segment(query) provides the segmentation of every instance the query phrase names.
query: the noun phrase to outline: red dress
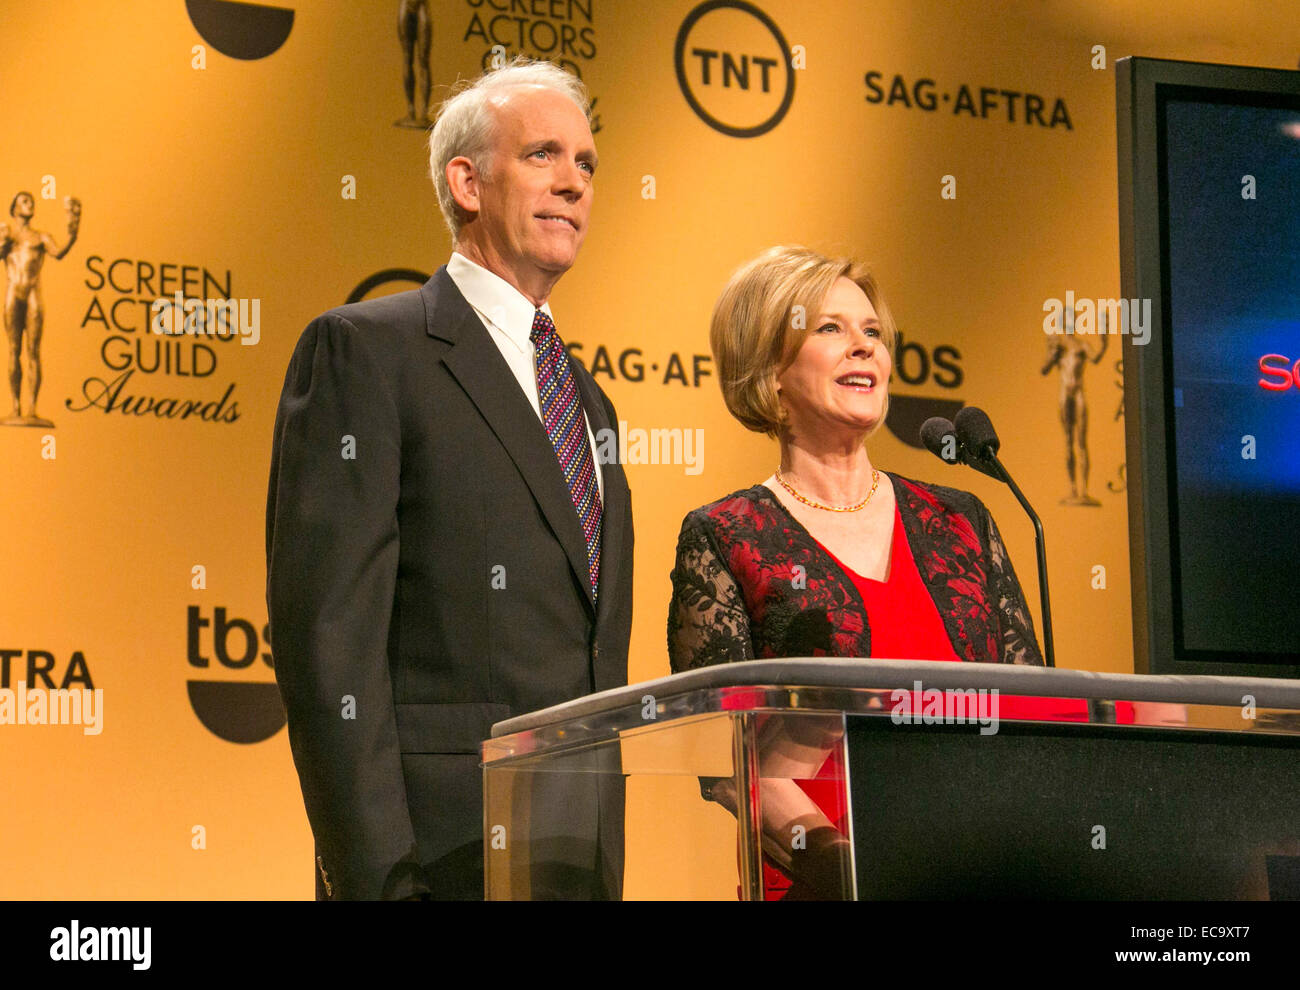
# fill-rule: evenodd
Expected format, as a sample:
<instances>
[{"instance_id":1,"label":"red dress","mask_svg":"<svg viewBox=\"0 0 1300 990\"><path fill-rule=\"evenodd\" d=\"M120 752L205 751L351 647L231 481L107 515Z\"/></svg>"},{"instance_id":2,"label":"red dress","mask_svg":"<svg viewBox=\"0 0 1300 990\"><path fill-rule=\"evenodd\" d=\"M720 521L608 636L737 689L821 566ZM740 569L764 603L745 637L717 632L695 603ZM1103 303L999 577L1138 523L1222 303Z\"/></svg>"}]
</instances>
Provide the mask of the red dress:
<instances>
[{"instance_id":1,"label":"red dress","mask_svg":"<svg viewBox=\"0 0 1300 990\"><path fill-rule=\"evenodd\" d=\"M959 662L933 601L922 582L904 533L901 517L896 503L888 574L883 582L863 577L843 563L822 544L822 549L841 568L861 594L869 619L871 631L871 655L878 658L919 659ZM847 834L851 825L847 820L844 773L840 748L836 747L814 779L796 781L840 832ZM791 879L764 858L765 900L782 899L792 884Z\"/></svg>"},{"instance_id":2,"label":"red dress","mask_svg":"<svg viewBox=\"0 0 1300 990\"><path fill-rule=\"evenodd\" d=\"M778 657L881 657L860 591L847 574L765 485L756 485L688 513L679 536L668 620L668 652L674 673L719 663ZM907 552L922 582L920 594L933 603L955 655L964 661L1042 665L1030 613L997 527L981 502L968 492L925 484L889 473Z\"/></svg>"},{"instance_id":3,"label":"red dress","mask_svg":"<svg viewBox=\"0 0 1300 990\"><path fill-rule=\"evenodd\" d=\"M986 507L971 493L888 474L896 497L890 568L886 581L869 581L843 565L804 528L765 485L752 486L688 513L679 536L667 630L670 661L674 672L722 663L774 657L925 658L948 661L1042 665L1031 615L998 529ZM848 834L843 767L837 751L811 780L797 782L841 832ZM999 718L1084 721L1088 717L1085 701L999 697ZM765 865L769 897L782 896L791 883L781 872Z\"/></svg>"},{"instance_id":4,"label":"red dress","mask_svg":"<svg viewBox=\"0 0 1300 990\"><path fill-rule=\"evenodd\" d=\"M933 600L922 581L906 538L899 510L896 503L889 569L885 581L876 581L857 574L822 545L823 551L842 569L860 593L868 615L871 632L871 655L878 658L913 659L959 662ZM847 819L845 776L840 747L834 749L814 779L795 781L841 833L848 834L851 824ZM999 718L1062 721L1087 721L1088 713L1086 700L1000 696L997 714ZM764 858L765 900L783 899L792 885L790 878ZM920 698L910 701L920 713Z\"/></svg>"}]
</instances>

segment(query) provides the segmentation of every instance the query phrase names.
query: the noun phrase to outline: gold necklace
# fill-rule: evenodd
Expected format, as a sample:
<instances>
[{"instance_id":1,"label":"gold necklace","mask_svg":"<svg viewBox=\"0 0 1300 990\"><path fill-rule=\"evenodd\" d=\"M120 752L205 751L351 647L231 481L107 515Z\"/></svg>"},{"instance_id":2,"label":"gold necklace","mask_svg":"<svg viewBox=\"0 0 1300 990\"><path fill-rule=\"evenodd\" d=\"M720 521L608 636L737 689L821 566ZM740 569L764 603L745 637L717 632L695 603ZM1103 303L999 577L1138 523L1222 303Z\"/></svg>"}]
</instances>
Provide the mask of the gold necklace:
<instances>
[{"instance_id":1,"label":"gold necklace","mask_svg":"<svg viewBox=\"0 0 1300 990\"><path fill-rule=\"evenodd\" d=\"M871 490L861 502L850 506L838 506L822 504L803 495L794 488L783 478L779 466L775 474L776 479L781 486L795 498L802 503L817 509L836 512L855 512L861 510L870 502L878 487L879 471L873 468Z\"/></svg>"}]
</instances>

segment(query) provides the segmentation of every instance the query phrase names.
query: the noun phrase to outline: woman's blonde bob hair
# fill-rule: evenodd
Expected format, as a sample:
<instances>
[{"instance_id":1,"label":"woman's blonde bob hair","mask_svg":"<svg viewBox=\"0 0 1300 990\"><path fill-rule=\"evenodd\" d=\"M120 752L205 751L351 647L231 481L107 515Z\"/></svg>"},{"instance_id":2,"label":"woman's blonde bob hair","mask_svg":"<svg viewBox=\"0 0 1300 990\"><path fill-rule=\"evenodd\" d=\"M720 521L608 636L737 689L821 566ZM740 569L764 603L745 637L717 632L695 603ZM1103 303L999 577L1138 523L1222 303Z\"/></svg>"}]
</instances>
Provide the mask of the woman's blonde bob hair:
<instances>
[{"instance_id":1,"label":"woman's blonde bob hair","mask_svg":"<svg viewBox=\"0 0 1300 990\"><path fill-rule=\"evenodd\" d=\"M710 342L726 406L733 416L750 430L779 438L786 418L777 389L777 378L794 362L830 289L839 277L846 277L861 288L876 311L887 351L893 358L897 333L893 318L873 277L864 265L847 258L829 258L801 246L780 246L771 248L736 270L715 304L711 321Z\"/></svg>"}]
</instances>

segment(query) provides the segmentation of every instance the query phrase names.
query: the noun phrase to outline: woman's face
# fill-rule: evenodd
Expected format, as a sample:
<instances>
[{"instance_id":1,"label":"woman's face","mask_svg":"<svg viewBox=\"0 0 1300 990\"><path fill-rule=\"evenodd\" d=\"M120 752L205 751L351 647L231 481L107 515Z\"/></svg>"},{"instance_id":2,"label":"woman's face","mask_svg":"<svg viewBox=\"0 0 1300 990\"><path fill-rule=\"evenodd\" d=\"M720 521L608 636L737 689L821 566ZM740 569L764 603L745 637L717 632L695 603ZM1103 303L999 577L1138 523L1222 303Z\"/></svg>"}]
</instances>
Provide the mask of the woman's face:
<instances>
[{"instance_id":1,"label":"woman's face","mask_svg":"<svg viewBox=\"0 0 1300 990\"><path fill-rule=\"evenodd\" d=\"M793 363L776 380L791 431L797 434L849 431L864 434L873 429L884 415L892 361L883 340L879 318L862 288L844 276L839 278L833 285L815 315L810 312L810 330Z\"/></svg>"}]
</instances>

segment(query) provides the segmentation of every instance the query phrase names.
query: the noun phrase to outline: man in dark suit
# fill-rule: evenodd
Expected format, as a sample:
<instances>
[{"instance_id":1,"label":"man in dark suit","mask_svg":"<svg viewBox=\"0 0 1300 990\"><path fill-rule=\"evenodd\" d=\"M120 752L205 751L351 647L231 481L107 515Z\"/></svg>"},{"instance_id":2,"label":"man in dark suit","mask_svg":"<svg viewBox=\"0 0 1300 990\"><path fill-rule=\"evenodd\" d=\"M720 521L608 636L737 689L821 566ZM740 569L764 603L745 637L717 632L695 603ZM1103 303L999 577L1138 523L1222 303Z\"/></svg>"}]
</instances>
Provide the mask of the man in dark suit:
<instances>
[{"instance_id":1,"label":"man in dark suit","mask_svg":"<svg viewBox=\"0 0 1300 990\"><path fill-rule=\"evenodd\" d=\"M276 674L288 714L290 742L315 840L317 897L330 899L479 898L483 897L483 817L478 745L498 720L625 683L631 619L633 541L630 494L622 467L598 458L596 437L618 428L617 412L588 373L566 355L545 303L553 286L573 263L587 229L596 156L582 83L553 66L521 59L480 79L445 103L430 140L431 170L456 251L420 290L335 308L309 324L292 356L276 420L267 517L268 601ZM618 897L621 883L621 781L581 782L536 802L538 816L562 807L560 829L595 830L566 838L551 883L537 873L532 890L536 896Z\"/></svg>"}]
</instances>

